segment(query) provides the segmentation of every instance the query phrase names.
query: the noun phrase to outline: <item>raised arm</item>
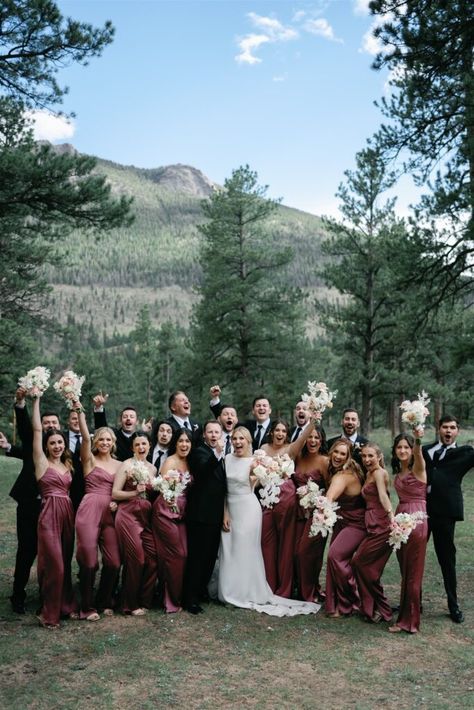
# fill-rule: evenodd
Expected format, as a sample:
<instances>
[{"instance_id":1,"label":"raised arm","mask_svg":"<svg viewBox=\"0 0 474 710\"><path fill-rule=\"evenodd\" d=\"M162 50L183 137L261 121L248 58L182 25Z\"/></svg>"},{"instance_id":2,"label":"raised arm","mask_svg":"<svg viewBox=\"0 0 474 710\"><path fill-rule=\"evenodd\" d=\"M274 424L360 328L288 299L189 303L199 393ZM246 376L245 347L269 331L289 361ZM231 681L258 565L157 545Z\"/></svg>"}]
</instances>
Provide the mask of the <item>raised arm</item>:
<instances>
[{"instance_id":1,"label":"raised arm","mask_svg":"<svg viewBox=\"0 0 474 710\"><path fill-rule=\"evenodd\" d=\"M84 410L80 402L74 402L74 408L78 413L79 424L81 436L81 441L80 456L84 475L87 476L95 465L95 461L91 449L91 439L85 416Z\"/></svg>"},{"instance_id":2,"label":"raised arm","mask_svg":"<svg viewBox=\"0 0 474 710\"><path fill-rule=\"evenodd\" d=\"M108 398L108 394L103 395L102 391L96 395L92 398L94 406L94 428L96 429L107 426L107 422L104 407L106 402Z\"/></svg>"},{"instance_id":3,"label":"raised arm","mask_svg":"<svg viewBox=\"0 0 474 710\"><path fill-rule=\"evenodd\" d=\"M421 443L421 439L424 433L423 427L414 428L415 444L413 450L414 463L412 469L413 473L418 480L424 483L427 483L427 475L426 466L422 451Z\"/></svg>"},{"instance_id":4,"label":"raised arm","mask_svg":"<svg viewBox=\"0 0 474 710\"><path fill-rule=\"evenodd\" d=\"M293 460L300 454L309 435L313 430L315 426L315 420L311 419L305 427L297 439L293 442L289 444L287 451L288 454Z\"/></svg>"},{"instance_id":5,"label":"raised arm","mask_svg":"<svg viewBox=\"0 0 474 710\"><path fill-rule=\"evenodd\" d=\"M43 433L41 424L40 407L40 397L33 398L32 417L33 441L33 460L35 468L35 476L38 481L42 477L48 466L48 461L43 451L42 443L43 441Z\"/></svg>"}]
</instances>

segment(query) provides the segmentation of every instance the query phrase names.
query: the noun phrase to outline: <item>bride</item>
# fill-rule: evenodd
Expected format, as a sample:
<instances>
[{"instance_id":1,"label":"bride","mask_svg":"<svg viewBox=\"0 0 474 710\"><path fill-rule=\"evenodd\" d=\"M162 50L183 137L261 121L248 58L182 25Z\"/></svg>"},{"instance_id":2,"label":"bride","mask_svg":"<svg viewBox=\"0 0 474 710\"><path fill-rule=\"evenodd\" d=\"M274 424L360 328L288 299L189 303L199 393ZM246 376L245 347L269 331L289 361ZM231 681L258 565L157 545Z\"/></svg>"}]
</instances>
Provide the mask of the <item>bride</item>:
<instances>
[{"instance_id":1,"label":"bride","mask_svg":"<svg viewBox=\"0 0 474 710\"><path fill-rule=\"evenodd\" d=\"M250 469L252 461L252 441L249 431L244 427L239 426L233 431L232 440L234 453L226 455L225 460L227 483L227 496L219 556L218 596L220 600L238 607L247 608L275 616L293 616L299 614L315 613L321 608L318 604L288 599L274 595L266 580L261 545L262 512L261 507L253 491Z\"/></svg>"}]
</instances>

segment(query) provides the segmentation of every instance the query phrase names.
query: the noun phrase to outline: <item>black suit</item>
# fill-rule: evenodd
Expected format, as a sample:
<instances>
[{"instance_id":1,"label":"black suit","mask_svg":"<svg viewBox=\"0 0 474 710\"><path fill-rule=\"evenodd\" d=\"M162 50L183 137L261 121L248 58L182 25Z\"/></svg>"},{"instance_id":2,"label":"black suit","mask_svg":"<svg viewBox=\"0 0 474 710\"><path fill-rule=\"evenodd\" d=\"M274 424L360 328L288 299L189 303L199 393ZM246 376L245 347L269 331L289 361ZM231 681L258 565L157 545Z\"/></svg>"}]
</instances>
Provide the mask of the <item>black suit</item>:
<instances>
[{"instance_id":1,"label":"black suit","mask_svg":"<svg viewBox=\"0 0 474 710\"><path fill-rule=\"evenodd\" d=\"M428 451L435 446L437 442L423 447L423 454L427 467L428 483L427 506L429 529L433 536L433 541L438 561L440 565L448 601L448 606L451 613L458 609L457 596L456 563L456 548L454 543L455 525L456 521L463 520L463 499L461 485L463 477L474 465L474 448L470 446L463 446L446 449L444 457L437 461L433 461Z\"/></svg>"},{"instance_id":2,"label":"black suit","mask_svg":"<svg viewBox=\"0 0 474 710\"><path fill-rule=\"evenodd\" d=\"M12 599L21 604L25 601L26 594L25 589L29 579L31 569L37 554L37 532L38 520L41 507L41 500L34 470L33 455L33 433L30 419L26 407L21 408L16 406L15 410L18 434L22 443L22 448L13 446L7 456L23 459L23 466L10 492L10 496L17 502L17 511L16 515L18 544L15 564L13 590Z\"/></svg>"},{"instance_id":3,"label":"black suit","mask_svg":"<svg viewBox=\"0 0 474 710\"><path fill-rule=\"evenodd\" d=\"M195 446L202 443L202 428L200 424L195 420L188 417L189 422L191 427L190 432L192 436L192 441ZM166 419L165 422L170 425L174 432L178 431L179 429L183 428L181 424L172 415Z\"/></svg>"},{"instance_id":4,"label":"black suit","mask_svg":"<svg viewBox=\"0 0 474 710\"><path fill-rule=\"evenodd\" d=\"M193 476L193 481L188 490L186 513L186 518L188 541L188 552L184 588L184 600L186 608L197 604L207 596L207 586L211 577L219 548L226 491L226 480L223 462L218 460L213 451L206 443L193 449L191 454L190 469Z\"/></svg>"},{"instance_id":5,"label":"black suit","mask_svg":"<svg viewBox=\"0 0 474 710\"><path fill-rule=\"evenodd\" d=\"M133 435L127 436L121 429L111 427L116 437L116 449L115 456L120 461L125 461L133 456L133 450L132 446L133 442ZM106 427L108 426L106 418L105 410L94 412L94 427L96 430L101 427Z\"/></svg>"},{"instance_id":6,"label":"black suit","mask_svg":"<svg viewBox=\"0 0 474 710\"><path fill-rule=\"evenodd\" d=\"M239 421L237 422L236 426L242 426L248 429L251 435L252 441L252 447L253 451L268 442L268 433L270 429L271 425L271 421L269 421L268 426L265 431L263 437L261 436L258 446L255 444L254 439L256 432L258 424L255 419L249 419L243 422ZM219 416L223 408L220 401L215 404L210 406L211 410L216 418Z\"/></svg>"}]
</instances>

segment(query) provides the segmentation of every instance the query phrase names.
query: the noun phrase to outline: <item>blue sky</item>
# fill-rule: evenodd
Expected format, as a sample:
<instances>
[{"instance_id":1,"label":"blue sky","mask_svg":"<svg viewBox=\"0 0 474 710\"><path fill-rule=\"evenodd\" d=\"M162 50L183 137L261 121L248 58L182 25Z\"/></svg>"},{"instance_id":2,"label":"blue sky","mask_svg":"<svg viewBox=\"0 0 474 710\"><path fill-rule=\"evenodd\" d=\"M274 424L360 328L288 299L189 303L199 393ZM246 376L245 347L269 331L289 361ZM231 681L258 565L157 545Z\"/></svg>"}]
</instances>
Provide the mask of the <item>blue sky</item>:
<instances>
[{"instance_id":1,"label":"blue sky","mask_svg":"<svg viewBox=\"0 0 474 710\"><path fill-rule=\"evenodd\" d=\"M73 123L66 131L58 130L43 116L41 134L58 142L70 141L81 151L126 164L149 168L175 163L189 164L203 171L212 180L221 184L234 168L246 163L258 172L260 184L268 184L271 197L282 197L285 204L317 214L337 214L335 193L345 170L353 168L355 154L379 126L381 113L372 103L386 91L386 73L372 71L373 41L369 38L372 19L367 13L365 0L328 0L324 2L210 0L58 0L62 14L99 26L109 18L117 28L115 42L87 67L72 66L59 72L60 83L71 87L63 108L77 113ZM413 195L408 184L399 188L401 211Z\"/></svg>"}]
</instances>

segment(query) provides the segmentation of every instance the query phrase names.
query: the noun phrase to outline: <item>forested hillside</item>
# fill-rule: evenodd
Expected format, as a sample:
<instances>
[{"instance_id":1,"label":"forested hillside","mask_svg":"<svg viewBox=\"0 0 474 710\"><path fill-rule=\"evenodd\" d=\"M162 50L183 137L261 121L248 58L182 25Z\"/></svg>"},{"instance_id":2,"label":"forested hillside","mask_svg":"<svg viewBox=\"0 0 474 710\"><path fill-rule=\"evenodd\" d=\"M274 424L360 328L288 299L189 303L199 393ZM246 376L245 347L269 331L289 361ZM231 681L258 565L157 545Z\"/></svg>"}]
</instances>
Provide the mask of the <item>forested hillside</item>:
<instances>
[{"instance_id":1,"label":"forested hillside","mask_svg":"<svg viewBox=\"0 0 474 710\"><path fill-rule=\"evenodd\" d=\"M51 303L63 322L91 324L100 335L125 334L132 328L140 307L148 305L152 320L156 325L171 320L183 325L187 324L191 306L195 299L193 290L200 280L200 269L197 259L199 236L196 225L203 222L201 203L213 190L213 185L198 169L180 165L147 170L100 160L97 169L106 175L116 193L134 196L135 223L129 228L112 230L96 239L76 232L65 240L64 248L68 253L68 266L47 267L47 279L54 286ZM319 285L316 271L321 255L320 245L324 232L320 220L314 216L281 205L268 225L268 250L276 246L292 246L295 258L286 271L284 287L300 286L311 292ZM310 318L307 324L311 331L313 325Z\"/></svg>"}]
</instances>

